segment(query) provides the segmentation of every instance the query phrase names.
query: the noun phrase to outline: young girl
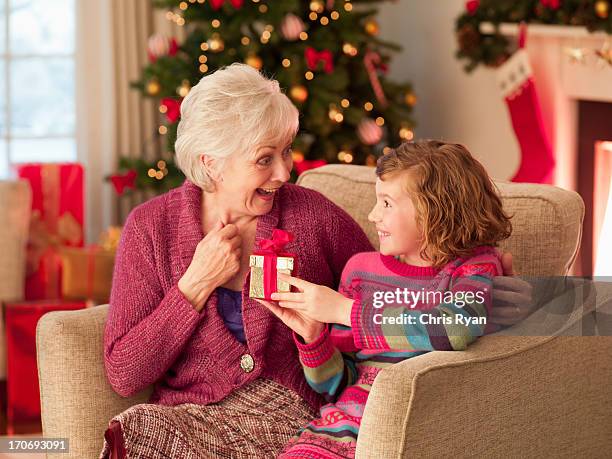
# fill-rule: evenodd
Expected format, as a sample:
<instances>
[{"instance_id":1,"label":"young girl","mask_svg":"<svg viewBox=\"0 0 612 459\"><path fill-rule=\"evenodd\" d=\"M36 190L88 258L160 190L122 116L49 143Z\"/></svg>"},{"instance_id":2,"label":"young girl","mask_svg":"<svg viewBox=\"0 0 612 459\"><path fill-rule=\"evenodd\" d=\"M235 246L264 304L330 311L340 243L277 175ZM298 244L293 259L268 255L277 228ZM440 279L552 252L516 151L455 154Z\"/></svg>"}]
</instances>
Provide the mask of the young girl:
<instances>
[{"instance_id":1,"label":"young girl","mask_svg":"<svg viewBox=\"0 0 612 459\"><path fill-rule=\"evenodd\" d=\"M493 247L510 235L511 225L485 169L463 146L439 141L407 142L379 159L377 164L376 205L367 218L376 225L380 242L380 252L361 253L351 258L344 269L339 292L288 276L281 277L301 291L272 295L279 304L263 303L292 329L308 384L329 402L320 409L320 418L312 421L293 437L279 457L288 458L353 458L364 407L373 381L380 370L400 361L434 350L463 350L484 332L491 305L492 277L502 274L497 252Z\"/></svg>"}]
</instances>

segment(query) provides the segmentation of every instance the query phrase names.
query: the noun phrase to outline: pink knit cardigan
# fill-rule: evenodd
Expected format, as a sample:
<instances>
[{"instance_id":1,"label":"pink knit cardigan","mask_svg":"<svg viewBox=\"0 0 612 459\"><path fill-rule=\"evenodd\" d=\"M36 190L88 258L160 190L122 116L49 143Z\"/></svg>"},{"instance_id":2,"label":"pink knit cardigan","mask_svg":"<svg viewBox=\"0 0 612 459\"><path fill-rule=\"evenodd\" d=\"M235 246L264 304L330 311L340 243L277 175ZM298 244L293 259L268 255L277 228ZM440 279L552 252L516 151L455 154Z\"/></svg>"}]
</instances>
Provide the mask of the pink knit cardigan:
<instances>
[{"instance_id":1,"label":"pink knit cardigan","mask_svg":"<svg viewBox=\"0 0 612 459\"><path fill-rule=\"evenodd\" d=\"M108 317L105 328L104 345L105 366L109 382L118 394L129 397L154 382L154 391L149 402L167 405L186 403L210 404L221 400L232 391L260 377L269 378L299 394L316 409L321 403L320 396L310 389L304 377L290 330L268 310L248 297L249 276L245 280L242 293L244 326L247 343L241 345L226 327L216 308L217 294L211 295L201 313L197 312L178 289L177 283L190 264L197 244L204 236L201 224L201 189L186 179L184 184L135 208L127 218L117 253ZM349 215L318 192L287 183L278 191L271 211L257 220L256 241L270 238L274 227L293 232L297 238L285 248L297 256L300 277L312 282L336 288L346 261L357 252L372 251L372 246L359 226ZM241 366L241 357L248 353L254 360L254 369L247 373Z\"/></svg>"}]
</instances>

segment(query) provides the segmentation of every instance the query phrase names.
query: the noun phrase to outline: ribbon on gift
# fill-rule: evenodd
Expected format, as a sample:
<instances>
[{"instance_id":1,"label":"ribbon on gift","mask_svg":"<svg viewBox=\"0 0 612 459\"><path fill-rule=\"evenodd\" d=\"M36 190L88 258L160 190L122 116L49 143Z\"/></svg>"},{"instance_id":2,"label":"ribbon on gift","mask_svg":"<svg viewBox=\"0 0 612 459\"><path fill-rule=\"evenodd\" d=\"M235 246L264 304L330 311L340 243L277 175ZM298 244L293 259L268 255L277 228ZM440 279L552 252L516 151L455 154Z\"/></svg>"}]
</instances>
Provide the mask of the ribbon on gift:
<instances>
[{"instance_id":1,"label":"ribbon on gift","mask_svg":"<svg viewBox=\"0 0 612 459\"><path fill-rule=\"evenodd\" d=\"M293 234L284 230L274 229L271 239L265 239L258 241L259 249L255 255L263 255L264 259L263 270L264 274L263 279L264 297L269 299L273 292L277 292L277 261L279 256L293 256L290 254L285 254L281 252L286 244L294 240Z\"/></svg>"},{"instance_id":2,"label":"ribbon on gift","mask_svg":"<svg viewBox=\"0 0 612 459\"><path fill-rule=\"evenodd\" d=\"M63 245L75 246L80 244L83 238L83 229L71 212L67 211L60 214L60 192L61 184L59 164L43 164L40 169L42 201L43 211L37 210L32 211L27 258L27 275L40 271L44 281L46 298L57 298L59 294L58 284L60 262L57 253L57 248ZM65 179L68 183L76 179L77 171L75 170Z\"/></svg>"}]
</instances>

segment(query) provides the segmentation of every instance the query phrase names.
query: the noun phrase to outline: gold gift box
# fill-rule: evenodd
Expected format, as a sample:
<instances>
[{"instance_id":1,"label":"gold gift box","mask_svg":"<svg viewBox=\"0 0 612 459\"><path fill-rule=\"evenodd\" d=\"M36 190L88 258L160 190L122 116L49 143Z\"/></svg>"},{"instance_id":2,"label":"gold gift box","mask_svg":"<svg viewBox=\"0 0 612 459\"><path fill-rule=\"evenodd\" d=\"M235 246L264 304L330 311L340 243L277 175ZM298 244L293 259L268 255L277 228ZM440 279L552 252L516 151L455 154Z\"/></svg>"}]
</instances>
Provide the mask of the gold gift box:
<instances>
[{"instance_id":1,"label":"gold gift box","mask_svg":"<svg viewBox=\"0 0 612 459\"><path fill-rule=\"evenodd\" d=\"M89 299L101 303L109 302L115 258L115 251L101 249L61 247L62 265L62 296L67 299Z\"/></svg>"},{"instance_id":2,"label":"gold gift box","mask_svg":"<svg viewBox=\"0 0 612 459\"><path fill-rule=\"evenodd\" d=\"M250 283L249 296L252 298L266 299L264 293L264 255L251 255L249 264L250 266ZM277 259L276 266L277 272L291 275L294 268L294 259L291 257L278 256ZM290 284L279 279L277 279L277 292L290 292L291 288Z\"/></svg>"}]
</instances>

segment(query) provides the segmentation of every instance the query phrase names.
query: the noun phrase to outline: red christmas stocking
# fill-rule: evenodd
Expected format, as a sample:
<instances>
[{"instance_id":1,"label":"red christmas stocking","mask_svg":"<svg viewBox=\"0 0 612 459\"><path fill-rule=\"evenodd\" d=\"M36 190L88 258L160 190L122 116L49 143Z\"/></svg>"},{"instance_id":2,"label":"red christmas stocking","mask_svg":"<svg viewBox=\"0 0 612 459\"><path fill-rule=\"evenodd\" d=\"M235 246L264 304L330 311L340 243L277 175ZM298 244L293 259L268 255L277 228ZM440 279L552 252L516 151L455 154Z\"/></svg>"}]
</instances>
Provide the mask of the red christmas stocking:
<instances>
[{"instance_id":1,"label":"red christmas stocking","mask_svg":"<svg viewBox=\"0 0 612 459\"><path fill-rule=\"evenodd\" d=\"M514 131L521 148L521 164L512 181L516 182L552 183L555 163L554 154L548 137L545 132L540 103L535 87L532 70L525 50L521 47L512 57L498 68L498 82L506 101L511 118Z\"/></svg>"}]
</instances>

